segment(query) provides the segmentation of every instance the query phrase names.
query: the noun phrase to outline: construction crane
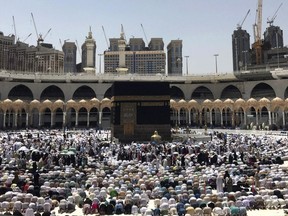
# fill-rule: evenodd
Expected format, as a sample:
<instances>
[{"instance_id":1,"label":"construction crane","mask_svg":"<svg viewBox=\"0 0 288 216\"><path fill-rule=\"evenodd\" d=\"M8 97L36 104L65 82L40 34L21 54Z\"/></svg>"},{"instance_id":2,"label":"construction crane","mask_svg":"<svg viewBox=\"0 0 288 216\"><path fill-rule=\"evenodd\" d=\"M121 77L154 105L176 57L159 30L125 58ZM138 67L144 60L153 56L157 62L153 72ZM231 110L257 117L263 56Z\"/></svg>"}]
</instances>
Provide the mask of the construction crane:
<instances>
[{"instance_id":1,"label":"construction crane","mask_svg":"<svg viewBox=\"0 0 288 216\"><path fill-rule=\"evenodd\" d=\"M15 20L14 16L12 16L13 20L13 25L15 37L15 41L17 41L18 40L16 34L16 29Z\"/></svg>"},{"instance_id":2,"label":"construction crane","mask_svg":"<svg viewBox=\"0 0 288 216\"><path fill-rule=\"evenodd\" d=\"M76 39L76 44L79 54L79 55L82 62L82 56L79 45L77 40Z\"/></svg>"},{"instance_id":3,"label":"construction crane","mask_svg":"<svg viewBox=\"0 0 288 216\"><path fill-rule=\"evenodd\" d=\"M37 38L37 45L39 45L39 44L44 42L44 40L48 34L51 30L51 28L49 29L47 33L46 33L44 37L42 37L42 34L38 34L38 33L35 21L33 14L32 12L31 15L34 26Z\"/></svg>"},{"instance_id":4,"label":"construction crane","mask_svg":"<svg viewBox=\"0 0 288 216\"><path fill-rule=\"evenodd\" d=\"M262 62L262 45L263 43L261 38L262 26L262 14L263 0L258 0L258 4L256 12L256 18L254 26L253 24L254 36L254 42L252 46L255 52L255 63L257 64L261 64Z\"/></svg>"},{"instance_id":5,"label":"construction crane","mask_svg":"<svg viewBox=\"0 0 288 216\"><path fill-rule=\"evenodd\" d=\"M241 29L246 19L250 12L250 9L249 9L246 14L242 22L241 23L240 25L238 22L237 26L237 29Z\"/></svg>"},{"instance_id":6,"label":"construction crane","mask_svg":"<svg viewBox=\"0 0 288 216\"><path fill-rule=\"evenodd\" d=\"M102 26L102 30L104 35L107 46L108 50L109 49L109 45L105 31L104 26Z\"/></svg>"},{"instance_id":7,"label":"construction crane","mask_svg":"<svg viewBox=\"0 0 288 216\"><path fill-rule=\"evenodd\" d=\"M281 3L275 12L272 18L271 19L267 18L267 24L268 22L269 26L272 26L275 19L276 19L277 15L277 14L279 10L283 4L284 3Z\"/></svg>"},{"instance_id":8,"label":"construction crane","mask_svg":"<svg viewBox=\"0 0 288 216\"><path fill-rule=\"evenodd\" d=\"M31 33L22 41L24 42L33 34Z\"/></svg>"},{"instance_id":9,"label":"construction crane","mask_svg":"<svg viewBox=\"0 0 288 216\"><path fill-rule=\"evenodd\" d=\"M141 23L141 27L144 34L147 46L148 46L148 41L144 28L142 24Z\"/></svg>"}]
</instances>

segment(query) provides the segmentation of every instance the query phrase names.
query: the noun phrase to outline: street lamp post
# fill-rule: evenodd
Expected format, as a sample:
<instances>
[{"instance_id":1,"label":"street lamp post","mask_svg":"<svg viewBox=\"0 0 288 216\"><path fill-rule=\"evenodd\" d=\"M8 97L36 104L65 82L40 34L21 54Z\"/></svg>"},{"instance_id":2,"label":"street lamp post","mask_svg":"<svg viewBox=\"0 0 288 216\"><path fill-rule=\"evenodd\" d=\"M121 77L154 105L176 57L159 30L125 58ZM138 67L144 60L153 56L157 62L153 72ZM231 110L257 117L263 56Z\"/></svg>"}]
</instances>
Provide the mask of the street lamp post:
<instances>
[{"instance_id":1,"label":"street lamp post","mask_svg":"<svg viewBox=\"0 0 288 216\"><path fill-rule=\"evenodd\" d=\"M220 55L218 54L214 54L215 60L216 74L218 73L218 68L217 61L217 57Z\"/></svg>"},{"instance_id":2,"label":"street lamp post","mask_svg":"<svg viewBox=\"0 0 288 216\"><path fill-rule=\"evenodd\" d=\"M184 56L186 59L186 75L188 75L188 62L189 56Z\"/></svg>"},{"instance_id":3,"label":"street lamp post","mask_svg":"<svg viewBox=\"0 0 288 216\"><path fill-rule=\"evenodd\" d=\"M99 72L101 75L101 57L104 55L102 54L98 54L99 58Z\"/></svg>"}]
</instances>

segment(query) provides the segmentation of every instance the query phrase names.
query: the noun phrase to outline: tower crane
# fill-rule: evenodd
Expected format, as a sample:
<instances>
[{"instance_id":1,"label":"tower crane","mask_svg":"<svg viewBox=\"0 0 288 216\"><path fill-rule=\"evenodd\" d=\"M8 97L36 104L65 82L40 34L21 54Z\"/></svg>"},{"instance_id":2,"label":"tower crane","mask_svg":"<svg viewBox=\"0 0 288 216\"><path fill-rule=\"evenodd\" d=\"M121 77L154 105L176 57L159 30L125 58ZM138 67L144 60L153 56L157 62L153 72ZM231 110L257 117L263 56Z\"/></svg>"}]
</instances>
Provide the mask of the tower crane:
<instances>
[{"instance_id":1,"label":"tower crane","mask_svg":"<svg viewBox=\"0 0 288 216\"><path fill-rule=\"evenodd\" d=\"M148 42L147 38L143 25L141 23L141 27L144 34L147 46L148 46Z\"/></svg>"},{"instance_id":2,"label":"tower crane","mask_svg":"<svg viewBox=\"0 0 288 216\"><path fill-rule=\"evenodd\" d=\"M107 46L108 50L109 49L109 45L105 31L104 26L102 26L102 30L104 35Z\"/></svg>"},{"instance_id":3,"label":"tower crane","mask_svg":"<svg viewBox=\"0 0 288 216\"><path fill-rule=\"evenodd\" d=\"M14 16L12 16L13 20L13 25L15 37L15 41L17 41L18 40L16 34L16 29L15 20Z\"/></svg>"},{"instance_id":4,"label":"tower crane","mask_svg":"<svg viewBox=\"0 0 288 216\"><path fill-rule=\"evenodd\" d=\"M31 33L22 41L24 42L33 34Z\"/></svg>"},{"instance_id":5,"label":"tower crane","mask_svg":"<svg viewBox=\"0 0 288 216\"><path fill-rule=\"evenodd\" d=\"M262 27L262 14L263 0L258 0L258 4L256 12L256 18L254 26L253 24L254 36L254 42L252 46L255 52L255 60L256 64L261 64L262 62L262 41L261 37Z\"/></svg>"},{"instance_id":6,"label":"tower crane","mask_svg":"<svg viewBox=\"0 0 288 216\"><path fill-rule=\"evenodd\" d=\"M267 24L268 22L269 26L272 26L275 19L276 19L277 15L277 14L279 10L283 4L284 3L281 3L275 12L272 18L271 19L267 18Z\"/></svg>"},{"instance_id":7,"label":"tower crane","mask_svg":"<svg viewBox=\"0 0 288 216\"><path fill-rule=\"evenodd\" d=\"M32 12L31 15L34 26L37 38L37 45L38 45L43 42L44 42L44 40L48 34L51 30L51 28L49 29L47 33L46 33L44 37L43 38L41 32L39 35L38 33L35 21L33 14Z\"/></svg>"},{"instance_id":8,"label":"tower crane","mask_svg":"<svg viewBox=\"0 0 288 216\"><path fill-rule=\"evenodd\" d=\"M249 9L246 14L242 22L241 23L240 25L238 22L237 26L237 29L241 29L246 19L250 12L250 9Z\"/></svg>"}]
</instances>

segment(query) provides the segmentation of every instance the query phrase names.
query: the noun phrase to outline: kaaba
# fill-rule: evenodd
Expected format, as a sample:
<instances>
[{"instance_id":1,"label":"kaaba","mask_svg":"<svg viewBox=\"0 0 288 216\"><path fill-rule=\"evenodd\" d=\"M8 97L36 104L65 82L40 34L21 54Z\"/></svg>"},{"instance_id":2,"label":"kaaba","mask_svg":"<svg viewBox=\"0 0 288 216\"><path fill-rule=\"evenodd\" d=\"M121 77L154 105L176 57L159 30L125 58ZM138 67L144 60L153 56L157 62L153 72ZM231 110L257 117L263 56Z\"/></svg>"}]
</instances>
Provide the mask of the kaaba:
<instances>
[{"instance_id":1,"label":"kaaba","mask_svg":"<svg viewBox=\"0 0 288 216\"><path fill-rule=\"evenodd\" d=\"M169 83L163 82L115 82L112 86L112 91L111 128L112 136L118 139L122 142L127 143L133 141L150 141L151 137L154 133L154 131L158 131L158 134L162 136L162 140L170 140L171 136L170 115L170 92Z\"/></svg>"}]
</instances>

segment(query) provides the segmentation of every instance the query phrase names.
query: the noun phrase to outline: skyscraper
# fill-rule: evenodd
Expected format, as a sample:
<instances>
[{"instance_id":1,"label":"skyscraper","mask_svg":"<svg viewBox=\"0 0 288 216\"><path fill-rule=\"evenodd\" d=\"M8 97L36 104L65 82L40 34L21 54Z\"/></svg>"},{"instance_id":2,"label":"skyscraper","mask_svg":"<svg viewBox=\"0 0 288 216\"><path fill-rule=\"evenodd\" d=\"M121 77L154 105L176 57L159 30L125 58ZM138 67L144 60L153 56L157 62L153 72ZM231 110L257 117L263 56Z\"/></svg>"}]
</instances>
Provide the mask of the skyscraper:
<instances>
[{"instance_id":1,"label":"skyscraper","mask_svg":"<svg viewBox=\"0 0 288 216\"><path fill-rule=\"evenodd\" d=\"M283 46L283 32L280 28L279 26L275 26L271 25L272 26L267 27L264 33L264 43L267 47L268 48L272 48L270 49L277 48L282 48Z\"/></svg>"},{"instance_id":2,"label":"skyscraper","mask_svg":"<svg viewBox=\"0 0 288 216\"><path fill-rule=\"evenodd\" d=\"M240 26L238 29L233 32L232 38L232 42L233 62L233 71L246 70L247 70L247 65L250 65L251 61L250 52L249 53L250 47L250 36L248 32L247 34L247 31L242 29Z\"/></svg>"},{"instance_id":3,"label":"skyscraper","mask_svg":"<svg viewBox=\"0 0 288 216\"><path fill-rule=\"evenodd\" d=\"M0 31L0 69L9 69L7 68L8 66L8 47L14 44L15 38L15 36L14 35L10 36L4 36L4 33Z\"/></svg>"},{"instance_id":4,"label":"skyscraper","mask_svg":"<svg viewBox=\"0 0 288 216\"><path fill-rule=\"evenodd\" d=\"M182 51L182 40L171 40L171 41L167 46L168 64L168 75L182 75L183 62Z\"/></svg>"},{"instance_id":5,"label":"skyscraper","mask_svg":"<svg viewBox=\"0 0 288 216\"><path fill-rule=\"evenodd\" d=\"M62 47L64 54L64 71L65 73L70 72L76 72L76 62L77 48L75 43L73 42L69 42L65 41L63 47Z\"/></svg>"},{"instance_id":6,"label":"skyscraper","mask_svg":"<svg viewBox=\"0 0 288 216\"><path fill-rule=\"evenodd\" d=\"M86 39L82 46L82 69L87 72L95 72L96 60L96 43L92 35L91 28L90 29L90 30Z\"/></svg>"}]
</instances>

